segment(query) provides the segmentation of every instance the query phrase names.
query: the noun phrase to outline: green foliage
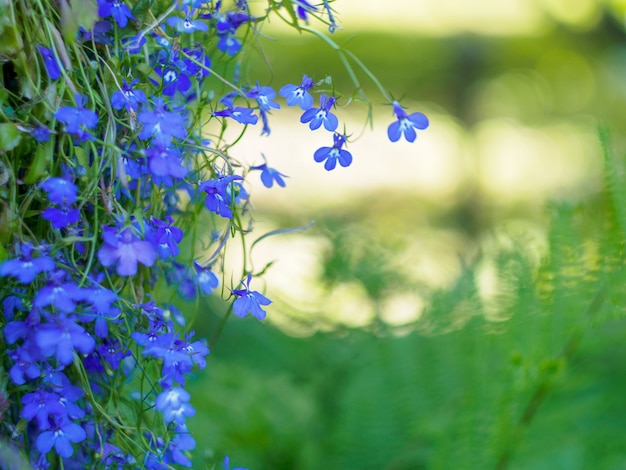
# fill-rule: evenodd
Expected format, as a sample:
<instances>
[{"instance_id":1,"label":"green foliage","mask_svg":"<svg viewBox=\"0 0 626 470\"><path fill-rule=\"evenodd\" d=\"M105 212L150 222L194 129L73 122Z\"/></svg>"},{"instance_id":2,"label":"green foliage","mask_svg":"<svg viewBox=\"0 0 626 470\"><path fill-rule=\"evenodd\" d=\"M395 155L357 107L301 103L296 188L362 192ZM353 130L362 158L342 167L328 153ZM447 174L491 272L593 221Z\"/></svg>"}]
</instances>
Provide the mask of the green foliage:
<instances>
[{"instance_id":1,"label":"green foliage","mask_svg":"<svg viewBox=\"0 0 626 470\"><path fill-rule=\"evenodd\" d=\"M209 446L219 453L228 448L242 449L237 461L256 469L472 469L612 469L626 466L621 428L626 410L622 396L626 381L623 372L625 325L624 210L626 175L614 154L608 133L601 131L601 143L605 150L605 190L583 203L561 203L550 205L541 249L525 235L492 232L479 238L452 286L441 290L413 285L385 261L399 246L396 240L379 236L371 224L321 216L317 223L334 235L324 266L324 280L330 285L357 280L377 306L389 289L416 290L427 299L427 308L411 327L391 327L378 318L364 332L339 327L332 333L318 333L306 340L289 338L279 331L240 324L229 325L215 354L210 380L215 393L196 403L202 416L195 425L210 430ZM486 265L496 272L496 292L486 296L479 283ZM369 226L367 238L361 230L336 230L336 219L342 220L342 227ZM227 401L240 403L229 410L223 406Z\"/></svg>"}]
</instances>

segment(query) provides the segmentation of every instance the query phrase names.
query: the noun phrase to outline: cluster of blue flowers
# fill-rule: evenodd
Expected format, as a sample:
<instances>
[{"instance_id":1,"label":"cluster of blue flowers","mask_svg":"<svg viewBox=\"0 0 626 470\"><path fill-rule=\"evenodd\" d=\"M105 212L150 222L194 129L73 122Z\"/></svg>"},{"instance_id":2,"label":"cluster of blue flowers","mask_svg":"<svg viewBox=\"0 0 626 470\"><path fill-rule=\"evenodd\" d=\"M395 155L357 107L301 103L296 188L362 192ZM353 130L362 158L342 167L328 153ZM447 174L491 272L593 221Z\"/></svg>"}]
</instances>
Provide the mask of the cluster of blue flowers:
<instances>
[{"instance_id":1,"label":"cluster of blue flowers","mask_svg":"<svg viewBox=\"0 0 626 470\"><path fill-rule=\"evenodd\" d=\"M21 103L24 113L14 112L16 127L23 135L1 162L11 176L0 193L3 220L11 221L10 233L0 237L0 294L7 380L0 390L4 439L27 454L34 468L156 468L191 467L190 453L197 445L187 428L187 419L196 414L185 386L189 374L206 366L207 341L195 339L174 301L150 295L164 286L185 302L213 292L220 284L216 267L232 234L249 230L244 220L250 195L244 187L246 170L226 153L229 146L218 134L215 143L207 140L203 130L209 120L219 120L223 131L231 119L246 126L262 121L264 134L270 134L269 113L280 108L272 87L240 83L236 66L231 80L213 78L212 63L236 57L244 45L237 32L242 28L253 30L258 19L251 15L246 0L240 0L229 10L220 1L182 0L151 10L119 0L98 0L91 24L81 24L70 48L51 20L43 22L45 32L33 47L47 76L45 94L58 93L51 110ZM314 107L314 80L305 75L300 85L285 85L279 92L288 105L302 108L301 122L333 133L333 146L318 148L313 157L329 170L352 163L352 155L343 148L347 140L333 111L338 98L320 93L318 107ZM244 265L240 283L223 289L232 300L232 314L264 319L271 300L251 287L254 277ZM415 129L425 129L429 122L420 112L408 115L396 101L392 104L398 120L389 127L390 140L415 140ZM319 8L303 0L283 4L270 2L271 9L289 8L293 18L306 22ZM285 186L284 175L264 163L248 169L259 171L264 186ZM197 256L198 222L202 217L212 229L211 240L203 240L211 255ZM328 2L322 4L331 30L337 27ZM45 3L51 18L58 18L57 2ZM224 82L228 88L216 99L215 90ZM43 150L26 159L35 147Z\"/></svg>"}]
</instances>

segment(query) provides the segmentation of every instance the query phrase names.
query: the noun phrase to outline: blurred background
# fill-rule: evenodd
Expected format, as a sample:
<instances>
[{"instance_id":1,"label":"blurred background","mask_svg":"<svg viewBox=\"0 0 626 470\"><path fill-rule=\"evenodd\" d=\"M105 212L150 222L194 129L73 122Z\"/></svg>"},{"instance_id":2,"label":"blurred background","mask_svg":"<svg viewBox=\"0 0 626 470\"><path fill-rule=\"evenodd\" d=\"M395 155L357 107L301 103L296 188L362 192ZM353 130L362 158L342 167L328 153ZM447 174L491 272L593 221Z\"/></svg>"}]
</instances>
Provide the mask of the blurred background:
<instances>
[{"instance_id":1,"label":"blurred background","mask_svg":"<svg viewBox=\"0 0 626 470\"><path fill-rule=\"evenodd\" d=\"M353 165L328 172L312 159L315 149L333 144L330 133L300 125L298 110L283 109L270 115L271 136L261 137L254 127L231 152L247 165L262 164L264 155L269 165L289 176L286 188L265 189L254 173L251 190L257 234L316 223L305 231L268 237L254 246L251 259L257 271L272 264L253 288L263 290L273 301L265 321L232 318L222 324L228 305L217 298L185 306L197 332L211 339L208 365L189 386L198 415L189 423L198 440L194 468L210 468L227 453L234 465L256 469L626 469L625 328L619 314L606 315L601 321L580 317L598 279L587 282L585 275L595 271L601 245L589 242L599 231L596 219L605 209L601 128L610 129L617 149L626 130L626 39L624 34L625 0L385 0L344 0L334 3L341 28L331 38L358 57L410 112L423 111L432 123L413 144L388 142L385 129L394 120L391 108L365 74L354 68L374 109L374 128L366 126L364 105L339 106L336 113L349 136ZM252 60L256 78L278 90L285 83L299 83L304 72L320 80L330 75L337 90L350 94L354 88L337 54L317 37L288 30L277 19L261 31ZM240 256L235 248L229 261L238 266Z\"/></svg>"}]
</instances>

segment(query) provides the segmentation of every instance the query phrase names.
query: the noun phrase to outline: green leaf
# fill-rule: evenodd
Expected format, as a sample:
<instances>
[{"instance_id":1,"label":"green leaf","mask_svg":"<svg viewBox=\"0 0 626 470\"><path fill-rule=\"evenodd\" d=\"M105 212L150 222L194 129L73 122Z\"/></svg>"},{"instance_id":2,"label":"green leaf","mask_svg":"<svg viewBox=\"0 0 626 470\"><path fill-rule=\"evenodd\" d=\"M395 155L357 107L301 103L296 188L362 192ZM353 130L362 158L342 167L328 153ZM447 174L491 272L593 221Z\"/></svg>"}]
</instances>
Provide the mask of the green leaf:
<instances>
[{"instance_id":1,"label":"green leaf","mask_svg":"<svg viewBox=\"0 0 626 470\"><path fill-rule=\"evenodd\" d=\"M74 14L73 8L68 4L67 0L59 0L59 4L61 12L61 30L65 43L69 46L75 42L79 29L79 23L78 19ZM74 2L78 4L82 2Z\"/></svg>"},{"instance_id":2,"label":"green leaf","mask_svg":"<svg viewBox=\"0 0 626 470\"><path fill-rule=\"evenodd\" d=\"M8 259L8 253L5 248L1 243L0 246L0 262L2 262Z\"/></svg>"},{"instance_id":3,"label":"green leaf","mask_svg":"<svg viewBox=\"0 0 626 470\"><path fill-rule=\"evenodd\" d=\"M33 184L39 181L44 174L46 174L46 170L51 159L54 146L54 144L52 140L43 145L39 145L35 153L35 157L24 179L27 184Z\"/></svg>"},{"instance_id":4,"label":"green leaf","mask_svg":"<svg viewBox=\"0 0 626 470\"><path fill-rule=\"evenodd\" d=\"M71 10L77 20L78 25L81 26L88 31L92 30L99 17L98 12L98 6L96 0L82 0L80 1L74 1L71 6Z\"/></svg>"},{"instance_id":5,"label":"green leaf","mask_svg":"<svg viewBox=\"0 0 626 470\"><path fill-rule=\"evenodd\" d=\"M0 153L4 153L13 149L18 145L21 140L21 136L20 132L15 124L11 123L0 123Z\"/></svg>"}]
</instances>

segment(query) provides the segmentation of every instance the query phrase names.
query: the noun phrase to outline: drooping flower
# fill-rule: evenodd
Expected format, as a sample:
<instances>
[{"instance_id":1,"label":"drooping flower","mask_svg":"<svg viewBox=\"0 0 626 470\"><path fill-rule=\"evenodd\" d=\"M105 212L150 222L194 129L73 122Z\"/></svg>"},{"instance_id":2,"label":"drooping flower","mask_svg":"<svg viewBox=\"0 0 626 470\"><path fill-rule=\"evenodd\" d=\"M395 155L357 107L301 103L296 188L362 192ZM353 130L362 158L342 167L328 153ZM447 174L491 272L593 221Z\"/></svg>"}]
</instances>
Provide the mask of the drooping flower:
<instances>
[{"instance_id":1,"label":"drooping flower","mask_svg":"<svg viewBox=\"0 0 626 470\"><path fill-rule=\"evenodd\" d=\"M249 274L246 280L242 281L244 289L237 289L232 291L232 294L237 297L233 303L233 313L239 317L245 317L250 314L261 320L265 319L266 313L261 306L271 305L272 301L257 291L251 291L249 286L252 276Z\"/></svg>"},{"instance_id":2,"label":"drooping flower","mask_svg":"<svg viewBox=\"0 0 626 470\"><path fill-rule=\"evenodd\" d=\"M314 159L317 163L326 160L324 167L328 171L334 170L338 161L343 168L349 166L352 162L352 155L347 151L342 148L346 140L346 136L338 133L334 133L333 138L333 147L322 147L314 153Z\"/></svg>"},{"instance_id":3,"label":"drooping flower","mask_svg":"<svg viewBox=\"0 0 626 470\"><path fill-rule=\"evenodd\" d=\"M269 168L266 163L258 166L251 167L250 170L261 170L261 180L264 186L268 188L272 187L274 183L281 187L285 187L286 184L283 178L287 176L274 169L270 167Z\"/></svg>"},{"instance_id":4,"label":"drooping flower","mask_svg":"<svg viewBox=\"0 0 626 470\"><path fill-rule=\"evenodd\" d=\"M313 6L306 0L292 0L296 7L297 16L303 21L308 22L308 15L312 12L317 11L317 7Z\"/></svg>"},{"instance_id":5,"label":"drooping flower","mask_svg":"<svg viewBox=\"0 0 626 470\"><path fill-rule=\"evenodd\" d=\"M311 108L304 112L300 119L302 123L309 123L310 130L316 130L323 124L326 130L331 132L335 131L338 126L338 120L336 116L330 112L331 108L333 107L336 100L335 97L328 97L323 94L320 97L320 108Z\"/></svg>"},{"instance_id":6,"label":"drooping flower","mask_svg":"<svg viewBox=\"0 0 626 470\"><path fill-rule=\"evenodd\" d=\"M44 64L48 73L49 79L55 80L59 79L61 75L61 66L60 62L57 58L53 50L40 45L37 46L39 52L44 60Z\"/></svg>"},{"instance_id":7,"label":"drooping flower","mask_svg":"<svg viewBox=\"0 0 626 470\"><path fill-rule=\"evenodd\" d=\"M240 123L245 125L250 124L255 125L258 121L258 116L255 115L253 109L238 106L233 108L214 112L213 115L221 117L229 117Z\"/></svg>"},{"instance_id":8,"label":"drooping flower","mask_svg":"<svg viewBox=\"0 0 626 470\"><path fill-rule=\"evenodd\" d=\"M401 105L397 101L393 101L393 107L394 113L398 120L389 125L388 130L388 136L391 142L397 142L403 134L408 142L414 142L417 136L415 129L422 130L426 129L429 125L429 119L423 114L418 112L408 115Z\"/></svg>"}]
</instances>

